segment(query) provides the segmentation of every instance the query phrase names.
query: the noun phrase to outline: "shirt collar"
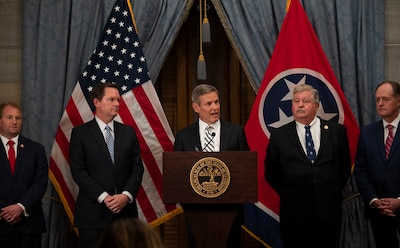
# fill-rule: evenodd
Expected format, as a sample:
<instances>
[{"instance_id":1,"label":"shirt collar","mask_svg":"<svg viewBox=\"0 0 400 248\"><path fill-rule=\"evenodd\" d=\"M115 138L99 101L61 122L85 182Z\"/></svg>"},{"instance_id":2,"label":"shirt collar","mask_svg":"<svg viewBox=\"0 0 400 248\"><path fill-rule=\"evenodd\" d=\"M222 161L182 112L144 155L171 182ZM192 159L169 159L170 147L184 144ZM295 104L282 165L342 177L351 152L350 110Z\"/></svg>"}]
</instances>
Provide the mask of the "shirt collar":
<instances>
[{"instance_id":1,"label":"shirt collar","mask_svg":"<svg viewBox=\"0 0 400 248\"><path fill-rule=\"evenodd\" d=\"M396 129L397 129L400 119L400 113L390 124ZM382 118L383 124L384 129L389 123L383 119Z\"/></svg>"},{"instance_id":2,"label":"shirt collar","mask_svg":"<svg viewBox=\"0 0 400 248\"><path fill-rule=\"evenodd\" d=\"M111 128L111 131L114 131L114 120L113 120L107 124L105 123L96 116L95 117L96 121L100 129L103 131L107 125Z\"/></svg>"},{"instance_id":3,"label":"shirt collar","mask_svg":"<svg viewBox=\"0 0 400 248\"><path fill-rule=\"evenodd\" d=\"M7 138L0 134L0 137L3 144L5 147L7 144L7 143L10 139ZM19 135L18 135L14 137L10 140L13 140L15 144L18 144Z\"/></svg>"},{"instance_id":4,"label":"shirt collar","mask_svg":"<svg viewBox=\"0 0 400 248\"><path fill-rule=\"evenodd\" d=\"M215 129L213 130L217 130L217 126L218 128L220 124L220 120L217 121L217 122L210 124L205 123L205 122L200 119L199 120L199 128L200 130L204 130L209 126L211 126Z\"/></svg>"},{"instance_id":5,"label":"shirt collar","mask_svg":"<svg viewBox=\"0 0 400 248\"><path fill-rule=\"evenodd\" d=\"M308 126L312 127L313 126L319 123L320 123L319 119L316 115L313 120L307 125L305 125L297 121L295 121L297 126L303 127Z\"/></svg>"}]
</instances>

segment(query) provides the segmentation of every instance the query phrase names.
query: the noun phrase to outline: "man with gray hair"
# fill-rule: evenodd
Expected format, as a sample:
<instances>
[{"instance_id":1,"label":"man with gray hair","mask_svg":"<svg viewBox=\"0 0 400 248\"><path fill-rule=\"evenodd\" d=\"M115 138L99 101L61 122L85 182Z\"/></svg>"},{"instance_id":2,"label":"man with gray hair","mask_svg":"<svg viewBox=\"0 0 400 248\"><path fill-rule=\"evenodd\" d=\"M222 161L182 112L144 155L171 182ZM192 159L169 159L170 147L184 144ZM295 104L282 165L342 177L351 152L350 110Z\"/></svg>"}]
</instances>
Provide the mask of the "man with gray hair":
<instances>
[{"instance_id":1,"label":"man with gray hair","mask_svg":"<svg viewBox=\"0 0 400 248\"><path fill-rule=\"evenodd\" d=\"M192 94L192 107L199 117L196 122L177 132L174 145L174 151L189 151L208 152L231 151L248 151L249 148L243 127L220 119L220 107L219 92L214 86L207 84L200 84L193 89ZM242 204L233 204L229 207L238 209L239 213L233 224L228 240L227 247L236 247L240 245L241 227L243 223L243 208ZM192 239L191 247L195 246Z\"/></svg>"},{"instance_id":2,"label":"man with gray hair","mask_svg":"<svg viewBox=\"0 0 400 248\"><path fill-rule=\"evenodd\" d=\"M350 174L351 160L346 127L340 124L326 121L316 116L320 103L318 91L310 85L304 84L298 84L294 90L292 100L293 121L271 132L265 160L265 179L273 188L280 197L280 226L282 241L285 248L299 247L322 248L333 248L338 247L340 232L342 209L342 191Z\"/></svg>"}]
</instances>

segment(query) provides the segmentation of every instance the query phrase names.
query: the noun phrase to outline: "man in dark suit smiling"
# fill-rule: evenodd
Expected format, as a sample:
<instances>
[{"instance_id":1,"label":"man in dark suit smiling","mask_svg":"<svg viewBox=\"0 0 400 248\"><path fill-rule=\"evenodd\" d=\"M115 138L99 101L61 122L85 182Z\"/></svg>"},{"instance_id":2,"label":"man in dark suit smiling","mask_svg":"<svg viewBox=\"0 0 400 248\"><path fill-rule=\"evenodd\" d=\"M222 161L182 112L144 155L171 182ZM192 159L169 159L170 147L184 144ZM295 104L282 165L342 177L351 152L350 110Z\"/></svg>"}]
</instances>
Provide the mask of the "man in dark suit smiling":
<instances>
[{"instance_id":1,"label":"man in dark suit smiling","mask_svg":"<svg viewBox=\"0 0 400 248\"><path fill-rule=\"evenodd\" d=\"M316 116L319 106L319 92L311 86L304 84L299 84L294 88L292 100L292 110L294 121L279 128L272 132L267 149L265 164L265 177L267 181L275 190L280 197L280 226L283 244L285 248L299 247L322 248L332 248L337 247L341 222L342 204L342 191L350 175L351 163L350 153L346 129L343 125L323 120Z\"/></svg>"},{"instance_id":2,"label":"man in dark suit smiling","mask_svg":"<svg viewBox=\"0 0 400 248\"><path fill-rule=\"evenodd\" d=\"M111 83L100 83L93 88L91 96L95 109L95 119L73 129L71 134L69 158L72 176L79 187L79 193L77 198L74 223L78 227L79 233L80 247L93 247L100 234L110 225L113 220L124 217L138 217L138 210L135 200L141 184L144 170L140 153L139 143L134 129L115 121L114 117L118 114L119 108L120 95L117 86Z\"/></svg>"},{"instance_id":3,"label":"man in dark suit smiling","mask_svg":"<svg viewBox=\"0 0 400 248\"><path fill-rule=\"evenodd\" d=\"M0 136L1 140L0 159L0 247L31 248L41 248L42 233L46 231L45 222L42 207L42 199L47 187L48 177L48 163L46 157L44 146L20 135L22 124L22 111L19 105L11 102L0 104Z\"/></svg>"}]
</instances>

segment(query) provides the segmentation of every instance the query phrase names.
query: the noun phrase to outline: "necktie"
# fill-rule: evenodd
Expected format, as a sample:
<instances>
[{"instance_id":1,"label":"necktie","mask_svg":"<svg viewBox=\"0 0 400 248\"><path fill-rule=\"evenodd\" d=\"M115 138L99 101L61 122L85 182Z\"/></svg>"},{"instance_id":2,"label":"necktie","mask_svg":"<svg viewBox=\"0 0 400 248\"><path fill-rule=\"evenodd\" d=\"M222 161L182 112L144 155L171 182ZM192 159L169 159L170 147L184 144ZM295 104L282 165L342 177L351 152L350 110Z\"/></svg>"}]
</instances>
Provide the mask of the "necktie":
<instances>
[{"instance_id":1,"label":"necktie","mask_svg":"<svg viewBox=\"0 0 400 248\"><path fill-rule=\"evenodd\" d=\"M211 126L207 126L207 128L205 130L205 145L203 151L209 152L213 152L214 150L214 145L213 136L214 138L213 131L213 127Z\"/></svg>"},{"instance_id":2,"label":"necktie","mask_svg":"<svg viewBox=\"0 0 400 248\"><path fill-rule=\"evenodd\" d=\"M388 136L387 136L385 144L386 157L387 159L390 151L390 150L393 140L393 126L390 124L389 123L386 127L388 128Z\"/></svg>"},{"instance_id":3,"label":"necktie","mask_svg":"<svg viewBox=\"0 0 400 248\"><path fill-rule=\"evenodd\" d=\"M14 174L15 166L16 159L15 154L14 146L15 142L11 140L10 140L6 143L9 145L8 154L9 161L12 174Z\"/></svg>"},{"instance_id":4,"label":"necktie","mask_svg":"<svg viewBox=\"0 0 400 248\"><path fill-rule=\"evenodd\" d=\"M108 125L105 127L106 131L106 142L109 153L113 163L114 163L114 139L111 133L111 129Z\"/></svg>"},{"instance_id":5,"label":"necktie","mask_svg":"<svg viewBox=\"0 0 400 248\"><path fill-rule=\"evenodd\" d=\"M315 148L314 149L314 144L310 130L310 126L305 126L306 131L305 135L306 145L306 149L307 155L309 159L312 163L314 163L316 155Z\"/></svg>"}]
</instances>

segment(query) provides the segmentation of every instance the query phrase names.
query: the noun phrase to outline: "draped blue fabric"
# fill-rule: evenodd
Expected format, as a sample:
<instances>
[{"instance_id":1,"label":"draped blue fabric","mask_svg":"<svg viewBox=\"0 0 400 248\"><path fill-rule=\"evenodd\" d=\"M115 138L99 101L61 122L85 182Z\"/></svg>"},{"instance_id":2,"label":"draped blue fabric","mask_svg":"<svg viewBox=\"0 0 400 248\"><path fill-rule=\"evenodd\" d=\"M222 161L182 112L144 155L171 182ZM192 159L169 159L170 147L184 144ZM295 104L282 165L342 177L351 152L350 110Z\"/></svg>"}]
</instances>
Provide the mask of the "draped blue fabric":
<instances>
[{"instance_id":1,"label":"draped blue fabric","mask_svg":"<svg viewBox=\"0 0 400 248\"><path fill-rule=\"evenodd\" d=\"M45 145L49 157L58 123L77 80L97 43L104 24L107 19L115 0L87 0L83 1L65 0L24 0L23 5L23 13L22 106L24 110L23 134ZM302 2L306 11L355 115L361 126L376 119L373 91L376 85L384 79L384 0L369 1L363 0L334 0L330 1L308 0ZM285 12L286 1L282 0L211 0L219 16L249 78L255 91L260 85L273 50ZM156 80L183 22L194 0L155 0L149 1L131 0L139 34L153 82ZM50 183L44 201L48 230L43 241L43 247L69 247L71 241L67 241L68 221L58 197ZM368 235L360 242L360 235L369 234L362 221L362 215L359 203L356 197L346 203L346 219L344 226L353 221L362 225L361 229L349 230L342 239L342 247L372 247ZM354 182L351 182L346 195L351 197L357 192Z\"/></svg>"},{"instance_id":2,"label":"draped blue fabric","mask_svg":"<svg viewBox=\"0 0 400 248\"><path fill-rule=\"evenodd\" d=\"M360 126L367 124L377 119L374 100L374 87L384 79L384 1L344 0L323 1L315 0L301 1L315 31L353 112ZM261 83L272 53L279 30L285 15L286 1L216 0L212 0L223 23L227 33L237 50L240 59L253 84L253 88L257 90ZM369 223L363 219L363 203L359 195L353 176L352 175L344 191L344 202L342 228L340 247L346 248L355 247L375 247Z\"/></svg>"},{"instance_id":3,"label":"draped blue fabric","mask_svg":"<svg viewBox=\"0 0 400 248\"><path fill-rule=\"evenodd\" d=\"M374 101L374 87L384 79L384 0L371 1L359 0L350 1L346 0L334 0L330 1L309 0L301 2L319 39L327 57L343 90L355 116L361 126L377 119ZM257 90L263 78L265 71L274 48L275 42L285 15L286 1L277 1L271 0L263 1L241 0L212 0L223 23L228 36L237 48L239 57L249 76L254 89Z\"/></svg>"},{"instance_id":4,"label":"draped blue fabric","mask_svg":"<svg viewBox=\"0 0 400 248\"><path fill-rule=\"evenodd\" d=\"M97 44L104 25L116 0L87 0L83 1L63 0L25 0L23 4L23 58L22 105L24 112L23 134L45 145L48 157L50 157L50 153L57 127L67 103L81 73ZM151 1L131 1L136 21L139 37L142 43L150 73L154 81L159 72L189 9L193 1L189 0L170 1L166 0L153 0ZM43 240L43 247L71 247L72 241L68 241L69 220L63 210L62 204L50 182L43 202L48 228Z\"/></svg>"},{"instance_id":5,"label":"draped blue fabric","mask_svg":"<svg viewBox=\"0 0 400 248\"><path fill-rule=\"evenodd\" d=\"M143 51L146 57L150 75L153 81L154 82L158 76L169 52L178 33L180 28L189 12L194 0L158 0L154 1L132 0L133 9L138 28L138 32L140 40L143 46Z\"/></svg>"}]
</instances>

